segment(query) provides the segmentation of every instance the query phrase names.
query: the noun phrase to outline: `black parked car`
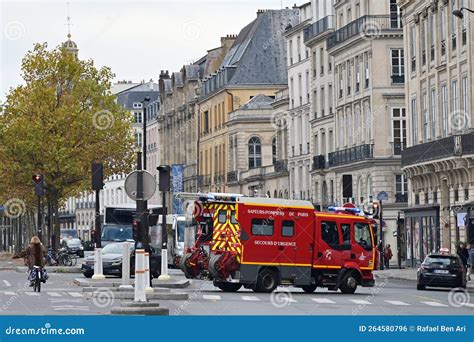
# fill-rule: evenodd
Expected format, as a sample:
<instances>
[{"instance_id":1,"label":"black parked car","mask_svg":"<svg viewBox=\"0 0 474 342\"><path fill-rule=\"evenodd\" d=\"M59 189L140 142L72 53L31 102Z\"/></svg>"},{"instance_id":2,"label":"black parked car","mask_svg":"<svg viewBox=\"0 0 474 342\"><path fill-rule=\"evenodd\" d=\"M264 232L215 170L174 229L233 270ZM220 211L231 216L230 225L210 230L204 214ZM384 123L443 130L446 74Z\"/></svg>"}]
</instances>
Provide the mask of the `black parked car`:
<instances>
[{"instance_id":1,"label":"black parked car","mask_svg":"<svg viewBox=\"0 0 474 342\"><path fill-rule=\"evenodd\" d=\"M123 243L111 243L102 248L103 275L114 275L122 277L122 248ZM153 278L158 278L161 272L161 254L152 248L150 255L150 271ZM83 274L86 278L91 278L94 273L94 253L84 259L82 266ZM130 268L130 275L134 274L135 259L134 246L133 241L130 246L131 247Z\"/></svg>"},{"instance_id":2,"label":"black parked car","mask_svg":"<svg viewBox=\"0 0 474 342\"><path fill-rule=\"evenodd\" d=\"M84 256L84 250L81 239L76 238L71 238L66 241L65 246L68 254L74 254L81 258L85 257Z\"/></svg>"},{"instance_id":3,"label":"black parked car","mask_svg":"<svg viewBox=\"0 0 474 342\"><path fill-rule=\"evenodd\" d=\"M462 288L466 288L466 272L459 257L457 255L449 254L429 254L425 259L418 270L417 275L417 290L423 290L427 287L445 287L454 288L458 287Z\"/></svg>"}]
</instances>

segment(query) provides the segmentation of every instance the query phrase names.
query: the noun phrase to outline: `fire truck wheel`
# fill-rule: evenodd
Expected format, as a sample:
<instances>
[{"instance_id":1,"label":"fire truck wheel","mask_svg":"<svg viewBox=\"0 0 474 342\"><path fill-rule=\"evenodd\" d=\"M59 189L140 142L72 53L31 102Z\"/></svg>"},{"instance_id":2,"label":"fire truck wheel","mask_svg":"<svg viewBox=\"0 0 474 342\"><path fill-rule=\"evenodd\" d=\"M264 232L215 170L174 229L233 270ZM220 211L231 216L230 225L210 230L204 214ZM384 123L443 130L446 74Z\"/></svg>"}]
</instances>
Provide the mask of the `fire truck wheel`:
<instances>
[{"instance_id":1,"label":"fire truck wheel","mask_svg":"<svg viewBox=\"0 0 474 342\"><path fill-rule=\"evenodd\" d=\"M185 276L187 279L191 279L195 277L193 273L194 273L193 270L187 267L187 261L192 255L188 253L184 255L180 261L180 268L183 272Z\"/></svg>"},{"instance_id":2,"label":"fire truck wheel","mask_svg":"<svg viewBox=\"0 0 474 342\"><path fill-rule=\"evenodd\" d=\"M317 286L316 284L310 284L312 285L308 285L302 286L303 291L306 293L312 293L316 290Z\"/></svg>"},{"instance_id":3,"label":"fire truck wheel","mask_svg":"<svg viewBox=\"0 0 474 342\"><path fill-rule=\"evenodd\" d=\"M256 292L260 292L269 293L273 291L278 285L278 277L276 272L270 269L263 269L259 274L257 280L256 288Z\"/></svg>"},{"instance_id":4,"label":"fire truck wheel","mask_svg":"<svg viewBox=\"0 0 474 342\"><path fill-rule=\"evenodd\" d=\"M342 281L339 287L342 293L347 294L352 294L356 291L357 287L357 280L354 275L353 272L348 272L344 274Z\"/></svg>"},{"instance_id":5,"label":"fire truck wheel","mask_svg":"<svg viewBox=\"0 0 474 342\"><path fill-rule=\"evenodd\" d=\"M213 284L216 287L225 292L237 292L242 286L242 284L236 283L220 282L214 281Z\"/></svg>"}]
</instances>

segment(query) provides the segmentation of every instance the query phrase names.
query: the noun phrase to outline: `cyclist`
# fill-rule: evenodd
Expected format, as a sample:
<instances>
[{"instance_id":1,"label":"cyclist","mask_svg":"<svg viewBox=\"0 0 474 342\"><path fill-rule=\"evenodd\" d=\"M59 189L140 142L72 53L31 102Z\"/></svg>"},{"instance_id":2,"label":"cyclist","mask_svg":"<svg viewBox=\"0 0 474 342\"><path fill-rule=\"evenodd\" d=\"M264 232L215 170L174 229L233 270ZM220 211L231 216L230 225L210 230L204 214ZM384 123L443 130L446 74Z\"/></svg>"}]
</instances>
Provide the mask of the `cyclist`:
<instances>
[{"instance_id":1,"label":"cyclist","mask_svg":"<svg viewBox=\"0 0 474 342\"><path fill-rule=\"evenodd\" d=\"M45 259L46 251L38 236L33 236L28 247L25 252L27 258L27 262L29 269L28 279L30 282L30 286L32 286L36 275L34 271L34 266L44 268L45 264ZM43 271L43 281L45 281L49 278L45 269Z\"/></svg>"}]
</instances>

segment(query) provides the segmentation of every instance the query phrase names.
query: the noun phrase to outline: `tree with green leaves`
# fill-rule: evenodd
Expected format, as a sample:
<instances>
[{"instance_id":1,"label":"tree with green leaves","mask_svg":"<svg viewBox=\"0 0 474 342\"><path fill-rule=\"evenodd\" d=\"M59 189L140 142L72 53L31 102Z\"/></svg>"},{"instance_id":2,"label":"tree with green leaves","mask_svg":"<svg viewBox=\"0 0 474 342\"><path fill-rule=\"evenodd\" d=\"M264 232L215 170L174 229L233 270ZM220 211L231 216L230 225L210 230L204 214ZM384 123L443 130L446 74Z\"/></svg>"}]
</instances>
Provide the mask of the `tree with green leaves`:
<instances>
[{"instance_id":1,"label":"tree with green leaves","mask_svg":"<svg viewBox=\"0 0 474 342\"><path fill-rule=\"evenodd\" d=\"M1 204L10 198L20 198L29 209L35 203L32 179L32 174L39 173L44 175L47 201L52 205L54 216L53 226L57 247L59 240L59 208L69 196L78 196L82 191L91 191L91 163L95 161L104 163L104 177L129 171L133 161L133 143L132 118L129 112L115 102L115 97L110 93L111 81L114 75L108 67L96 68L92 60L82 61L62 46L49 51L45 43L35 45L33 50L28 52L22 62L22 72L23 84L9 90L5 103L1 105L0 122L0 200Z\"/></svg>"}]
</instances>

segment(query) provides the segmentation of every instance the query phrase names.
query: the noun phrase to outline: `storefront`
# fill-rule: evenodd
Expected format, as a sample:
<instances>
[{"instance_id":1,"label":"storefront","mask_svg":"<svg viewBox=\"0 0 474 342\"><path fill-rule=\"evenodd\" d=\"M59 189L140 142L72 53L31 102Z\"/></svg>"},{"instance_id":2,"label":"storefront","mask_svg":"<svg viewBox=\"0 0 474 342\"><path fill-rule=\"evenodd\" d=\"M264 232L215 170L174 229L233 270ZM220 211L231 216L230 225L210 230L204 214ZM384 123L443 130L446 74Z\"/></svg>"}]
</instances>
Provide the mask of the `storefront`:
<instances>
[{"instance_id":1,"label":"storefront","mask_svg":"<svg viewBox=\"0 0 474 342\"><path fill-rule=\"evenodd\" d=\"M427 254L438 251L440 247L440 230L439 205L434 206L420 206L404 209L406 234L405 233L406 249L406 266L411 267L415 267L421 264Z\"/></svg>"}]
</instances>

